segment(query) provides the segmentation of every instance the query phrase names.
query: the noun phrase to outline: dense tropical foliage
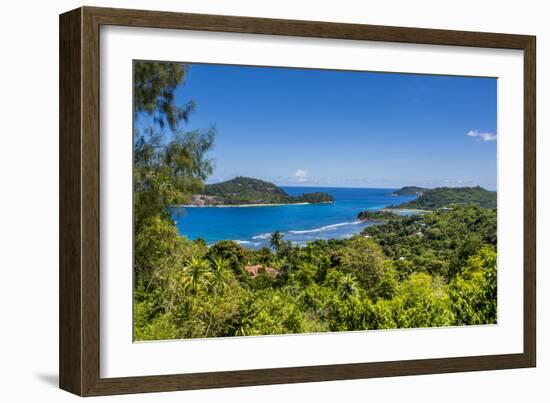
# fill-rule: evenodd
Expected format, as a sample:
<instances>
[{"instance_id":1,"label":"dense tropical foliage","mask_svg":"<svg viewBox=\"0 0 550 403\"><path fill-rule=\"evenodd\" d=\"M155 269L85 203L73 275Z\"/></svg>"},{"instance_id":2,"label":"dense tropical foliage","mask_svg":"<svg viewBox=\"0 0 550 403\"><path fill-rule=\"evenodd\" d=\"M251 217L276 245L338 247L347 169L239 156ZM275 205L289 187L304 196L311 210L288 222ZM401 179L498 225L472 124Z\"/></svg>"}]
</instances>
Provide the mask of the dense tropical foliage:
<instances>
[{"instance_id":1,"label":"dense tropical foliage","mask_svg":"<svg viewBox=\"0 0 550 403\"><path fill-rule=\"evenodd\" d=\"M204 156L213 145L216 129L183 130L196 106L192 101L183 105L175 104L174 89L185 82L186 66L181 64L136 62L134 69L135 114L134 169L134 339L150 340L272 334L484 324L496 323L496 210L472 205L458 205L417 216L403 217L389 213L365 215L365 219L384 218L380 223L366 228L362 234L346 240L315 241L303 246L296 246L285 240L282 233L275 231L270 238L270 246L257 250L247 249L232 241L220 241L208 247L202 240L192 241L180 236L168 208L173 204L189 202L193 194L204 191L204 181L212 171L212 162Z\"/></svg>"},{"instance_id":2,"label":"dense tropical foliage","mask_svg":"<svg viewBox=\"0 0 550 403\"><path fill-rule=\"evenodd\" d=\"M136 294L135 337L140 340L179 338L378 329L496 323L496 211L472 206L461 206L452 210L438 211L421 216L399 217L367 228L363 234L346 240L317 241L302 247L293 246L278 232L272 235L270 248L254 250L244 248L232 241L221 241L209 248L202 241L190 241L178 236L172 222L159 222L146 237L156 242L149 244L148 267L153 268L141 274Z\"/></svg>"}]
</instances>

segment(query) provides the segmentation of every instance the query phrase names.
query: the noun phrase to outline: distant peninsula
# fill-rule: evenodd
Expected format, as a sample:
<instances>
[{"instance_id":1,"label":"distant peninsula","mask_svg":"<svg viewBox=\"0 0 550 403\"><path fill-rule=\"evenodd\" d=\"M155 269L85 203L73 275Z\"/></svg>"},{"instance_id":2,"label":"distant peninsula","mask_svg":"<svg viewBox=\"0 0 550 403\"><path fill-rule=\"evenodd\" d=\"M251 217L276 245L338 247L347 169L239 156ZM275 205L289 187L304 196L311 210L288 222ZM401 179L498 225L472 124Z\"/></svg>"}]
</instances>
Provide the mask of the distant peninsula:
<instances>
[{"instance_id":1,"label":"distant peninsula","mask_svg":"<svg viewBox=\"0 0 550 403\"><path fill-rule=\"evenodd\" d=\"M396 206L392 206L387 209L399 209L430 210L442 208L448 208L454 205L474 205L485 208L497 208L497 193L493 191L489 191L479 186L474 187L458 187L454 188L448 187L441 187L433 189L427 189L416 199Z\"/></svg>"},{"instance_id":2,"label":"distant peninsula","mask_svg":"<svg viewBox=\"0 0 550 403\"><path fill-rule=\"evenodd\" d=\"M430 189L426 188L415 186L406 186L392 193L392 196L406 196L413 195L420 196L425 192L429 190Z\"/></svg>"},{"instance_id":3,"label":"distant peninsula","mask_svg":"<svg viewBox=\"0 0 550 403\"><path fill-rule=\"evenodd\" d=\"M290 196L281 188L272 183L253 178L239 176L230 180L218 183L205 185L204 190L201 194L196 194L192 196L191 206L245 206L289 204L306 204L329 203L334 202L334 197L324 192L319 192L305 193L298 196Z\"/></svg>"}]
</instances>

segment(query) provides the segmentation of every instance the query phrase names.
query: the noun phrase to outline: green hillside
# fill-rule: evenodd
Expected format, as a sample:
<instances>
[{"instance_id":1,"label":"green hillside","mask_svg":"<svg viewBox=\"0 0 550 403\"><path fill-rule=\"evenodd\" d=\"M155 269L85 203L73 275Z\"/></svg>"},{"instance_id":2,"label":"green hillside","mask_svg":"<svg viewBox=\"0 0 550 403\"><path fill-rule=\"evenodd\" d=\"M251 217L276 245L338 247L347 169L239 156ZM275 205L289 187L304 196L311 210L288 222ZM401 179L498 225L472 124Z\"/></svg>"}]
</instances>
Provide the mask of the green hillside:
<instances>
[{"instance_id":1,"label":"green hillside","mask_svg":"<svg viewBox=\"0 0 550 403\"><path fill-rule=\"evenodd\" d=\"M416 186L406 186L392 193L392 195L398 196L413 195L420 195L422 194L429 189Z\"/></svg>"},{"instance_id":2,"label":"green hillside","mask_svg":"<svg viewBox=\"0 0 550 403\"><path fill-rule=\"evenodd\" d=\"M299 196L290 196L284 190L272 183L253 178L243 177L238 177L224 182L214 184L206 185L203 194L207 196L215 197L219 204L228 205L251 204L279 204L302 203L312 203L333 202L334 198L330 195L322 192L306 193Z\"/></svg>"},{"instance_id":3,"label":"green hillside","mask_svg":"<svg viewBox=\"0 0 550 403\"><path fill-rule=\"evenodd\" d=\"M479 186L476 187L465 187L455 188L443 187L427 190L415 200L401 204L397 206L393 206L394 208L413 209L434 209L453 206L451 205L474 205L486 208L497 208L497 192L489 191Z\"/></svg>"}]
</instances>

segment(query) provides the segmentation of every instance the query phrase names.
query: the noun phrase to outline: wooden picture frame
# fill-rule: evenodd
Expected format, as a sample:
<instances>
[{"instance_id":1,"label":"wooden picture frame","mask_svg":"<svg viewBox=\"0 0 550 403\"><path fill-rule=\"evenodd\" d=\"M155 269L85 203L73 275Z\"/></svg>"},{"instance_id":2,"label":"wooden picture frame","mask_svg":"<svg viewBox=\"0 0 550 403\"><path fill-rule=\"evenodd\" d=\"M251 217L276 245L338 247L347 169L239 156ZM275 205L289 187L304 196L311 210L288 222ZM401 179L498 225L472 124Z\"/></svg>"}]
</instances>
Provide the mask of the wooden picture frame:
<instances>
[{"instance_id":1,"label":"wooden picture frame","mask_svg":"<svg viewBox=\"0 0 550 403\"><path fill-rule=\"evenodd\" d=\"M81 396L103 395L320 381L532 367L536 365L536 298L535 279L536 257L536 149L535 145L536 77L536 42L534 36L366 25L193 14L151 11L83 7L60 15L60 317L60 388ZM315 366L116 378L100 378L99 252L100 242L100 174L99 119L100 29L101 25L110 25L309 37L507 49L518 49L524 51L524 260L523 353L498 355Z\"/></svg>"}]
</instances>

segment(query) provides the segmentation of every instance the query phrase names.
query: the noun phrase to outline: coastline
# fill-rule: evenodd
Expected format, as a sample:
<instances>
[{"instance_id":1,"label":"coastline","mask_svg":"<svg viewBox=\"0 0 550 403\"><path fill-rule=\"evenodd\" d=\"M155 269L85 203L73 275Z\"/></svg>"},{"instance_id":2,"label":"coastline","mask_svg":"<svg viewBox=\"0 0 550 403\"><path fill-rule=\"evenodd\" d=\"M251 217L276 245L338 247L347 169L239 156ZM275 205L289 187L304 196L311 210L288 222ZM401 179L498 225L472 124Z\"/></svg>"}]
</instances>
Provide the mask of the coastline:
<instances>
[{"instance_id":1,"label":"coastline","mask_svg":"<svg viewBox=\"0 0 550 403\"><path fill-rule=\"evenodd\" d=\"M431 212L430 211L430 210L417 209L403 208L390 208L386 207L379 210L379 211L383 212L400 213L405 213L410 212L422 214Z\"/></svg>"},{"instance_id":2,"label":"coastline","mask_svg":"<svg viewBox=\"0 0 550 403\"><path fill-rule=\"evenodd\" d=\"M172 207L181 208L229 208L234 207L238 208L261 207L287 206L304 205L308 205L313 203L303 202L298 203L266 203L248 204L230 205L224 204L210 205L204 204L206 205L192 205L194 204L186 205L175 205ZM324 203L333 203L331 202L321 202ZM314 203L317 204L322 204L320 203Z\"/></svg>"},{"instance_id":3,"label":"coastline","mask_svg":"<svg viewBox=\"0 0 550 403\"><path fill-rule=\"evenodd\" d=\"M247 203L244 199L241 204L222 204L220 199L210 201L204 198L200 204L190 200L183 203L174 203L172 211L180 234L192 239L202 238L209 245L222 240L237 240L244 248L258 249L269 244L268 238L274 231L279 230L287 240L297 245L318 240L345 239L360 233L367 226L382 224L385 220L373 220L359 221L356 216L358 212L372 209L377 210L385 208L389 205L409 201L412 197L390 197L387 189L342 188L335 190L332 196L337 200L318 203L310 201L259 203L251 200ZM290 196L305 192L299 186ZM285 208L285 206L298 206L294 208ZM273 207L271 208L255 208L253 207ZM245 214L250 210L251 215ZM316 209L315 204L320 204Z\"/></svg>"}]
</instances>

